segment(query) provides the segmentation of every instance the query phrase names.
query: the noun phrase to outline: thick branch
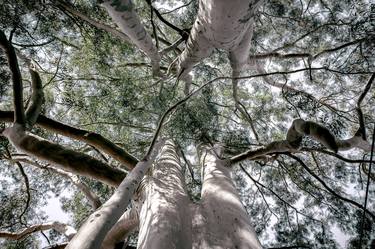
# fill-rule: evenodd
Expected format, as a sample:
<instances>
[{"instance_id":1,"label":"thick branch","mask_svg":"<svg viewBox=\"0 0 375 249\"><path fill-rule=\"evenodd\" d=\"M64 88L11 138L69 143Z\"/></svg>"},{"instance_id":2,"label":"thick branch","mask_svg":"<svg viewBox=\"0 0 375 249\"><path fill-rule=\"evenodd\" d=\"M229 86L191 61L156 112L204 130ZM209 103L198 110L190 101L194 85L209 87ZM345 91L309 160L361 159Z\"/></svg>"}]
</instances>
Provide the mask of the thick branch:
<instances>
[{"instance_id":1,"label":"thick branch","mask_svg":"<svg viewBox=\"0 0 375 249\"><path fill-rule=\"evenodd\" d=\"M151 60L154 75L160 75L160 62L161 58L156 47L153 43L150 35L148 34L135 11L131 0L122 0L113 2L107 1L101 4L107 11L111 17L114 21L126 35L128 35L135 45L147 54L147 55Z\"/></svg>"},{"instance_id":2,"label":"thick branch","mask_svg":"<svg viewBox=\"0 0 375 249\"><path fill-rule=\"evenodd\" d=\"M108 200L96 211L89 216L81 227L76 235L67 246L66 249L99 249L106 235L124 213L129 203L141 180L153 162L163 142L160 142L157 146L153 146L153 152L148 161L139 161L136 166L121 183L109 200Z\"/></svg>"},{"instance_id":3,"label":"thick branch","mask_svg":"<svg viewBox=\"0 0 375 249\"><path fill-rule=\"evenodd\" d=\"M134 208L131 209L126 211L111 229L108 233L103 241L101 248L102 249L114 249L116 244L122 241L127 237L138 227L139 223L139 218L137 212Z\"/></svg>"},{"instance_id":4,"label":"thick branch","mask_svg":"<svg viewBox=\"0 0 375 249\"><path fill-rule=\"evenodd\" d=\"M120 147L110 141L99 134L67 125L46 117L40 114L36 122L37 125L50 131L84 142L97 148L111 156L118 161L125 165L127 169L131 170L139 160L124 150ZM0 111L0 120L3 122L12 122L12 118L13 112L4 111Z\"/></svg>"},{"instance_id":5,"label":"thick branch","mask_svg":"<svg viewBox=\"0 0 375 249\"><path fill-rule=\"evenodd\" d=\"M127 35L115 29L108 25L99 22L87 16L81 12L74 9L74 7L70 5L70 4L66 2L61 0L57 0L56 2L57 6L77 17L85 21L91 25L97 28L112 34L113 35L128 43L132 43L132 42Z\"/></svg>"},{"instance_id":6,"label":"thick branch","mask_svg":"<svg viewBox=\"0 0 375 249\"><path fill-rule=\"evenodd\" d=\"M249 150L243 153L236 155L229 159L230 163L236 163L247 159L252 160L264 155L289 152L296 152L300 148L303 136L308 136L321 143L326 147L334 152L347 150L355 148L359 148L368 151L372 150L370 144L359 136L357 134L351 138L344 140L336 139L332 133L328 129L321 125L314 122L308 121L301 119L295 119L293 122L287 133L286 140L272 142L264 147L254 150Z\"/></svg>"},{"instance_id":7,"label":"thick branch","mask_svg":"<svg viewBox=\"0 0 375 249\"><path fill-rule=\"evenodd\" d=\"M23 104L23 94L22 77L19 69L18 62L15 50L11 44L6 37L3 31L0 29L0 45L3 49L7 57L9 65L10 70L12 75L13 87L13 104L15 112L14 113L14 122L24 125L26 120L25 115Z\"/></svg>"},{"instance_id":8,"label":"thick branch","mask_svg":"<svg viewBox=\"0 0 375 249\"><path fill-rule=\"evenodd\" d=\"M65 148L61 145L55 144L34 135L28 134L21 125L15 123L12 127L5 129L3 133L17 149L32 157L36 157L39 159L44 160L62 168L63 170L96 179L111 185L116 186L125 178L126 173L120 169L114 168L94 158L83 153L81 153Z\"/></svg>"},{"instance_id":9,"label":"thick branch","mask_svg":"<svg viewBox=\"0 0 375 249\"><path fill-rule=\"evenodd\" d=\"M31 226L21 231L17 232L12 232L0 231L0 238L4 238L12 240L19 240L35 232L53 229L63 234L69 239L73 238L72 237L76 232L76 230L72 227L66 224L59 222L51 222L47 223L41 224Z\"/></svg>"},{"instance_id":10,"label":"thick branch","mask_svg":"<svg viewBox=\"0 0 375 249\"><path fill-rule=\"evenodd\" d=\"M44 98L43 87L41 79L38 73L39 72L37 72L30 68L30 72L32 80L32 87L31 100L30 104L26 110L26 113L25 113L27 121L30 126L34 125L41 111L43 103L44 103Z\"/></svg>"}]
</instances>

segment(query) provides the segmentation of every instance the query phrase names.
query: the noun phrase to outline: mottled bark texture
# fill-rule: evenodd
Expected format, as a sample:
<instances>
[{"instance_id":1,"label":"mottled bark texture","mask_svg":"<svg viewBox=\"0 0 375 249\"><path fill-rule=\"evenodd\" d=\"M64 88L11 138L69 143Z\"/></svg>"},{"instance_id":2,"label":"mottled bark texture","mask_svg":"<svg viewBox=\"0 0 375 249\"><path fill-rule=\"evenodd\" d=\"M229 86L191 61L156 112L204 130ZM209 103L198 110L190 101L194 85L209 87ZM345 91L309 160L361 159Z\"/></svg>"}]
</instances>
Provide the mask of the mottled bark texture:
<instances>
[{"instance_id":1,"label":"mottled bark texture","mask_svg":"<svg viewBox=\"0 0 375 249\"><path fill-rule=\"evenodd\" d=\"M49 118L41 114L40 113L36 121L36 125L40 127L67 137L81 141L93 146L96 148L109 155L121 163L129 170L133 169L138 161L138 159L114 143L99 134L90 131L77 128L57 121ZM5 122L13 122L13 115L14 115L12 111L0 111L0 121ZM117 185L121 183L121 178Z\"/></svg>"},{"instance_id":2,"label":"mottled bark texture","mask_svg":"<svg viewBox=\"0 0 375 249\"><path fill-rule=\"evenodd\" d=\"M175 61L172 67L176 67L177 73L180 79L184 80L188 79L188 74L194 65L210 55L214 48L224 49L228 51L233 69L237 71L241 70L243 64L247 62L249 54L250 42L252 35L253 17L261 0L234 0L229 3L225 0L201 0L199 3L199 8L197 17L194 23L188 40L185 49ZM189 79L185 88L185 93L189 93Z\"/></svg>"},{"instance_id":3,"label":"mottled bark texture","mask_svg":"<svg viewBox=\"0 0 375 249\"><path fill-rule=\"evenodd\" d=\"M156 47L153 43L150 35L148 34L135 11L134 7L131 0L120 0L116 1L105 1L102 5L107 11L113 20L119 27L132 41L138 48L145 52L148 57L150 58L153 70L154 75L160 75L160 56Z\"/></svg>"}]
</instances>

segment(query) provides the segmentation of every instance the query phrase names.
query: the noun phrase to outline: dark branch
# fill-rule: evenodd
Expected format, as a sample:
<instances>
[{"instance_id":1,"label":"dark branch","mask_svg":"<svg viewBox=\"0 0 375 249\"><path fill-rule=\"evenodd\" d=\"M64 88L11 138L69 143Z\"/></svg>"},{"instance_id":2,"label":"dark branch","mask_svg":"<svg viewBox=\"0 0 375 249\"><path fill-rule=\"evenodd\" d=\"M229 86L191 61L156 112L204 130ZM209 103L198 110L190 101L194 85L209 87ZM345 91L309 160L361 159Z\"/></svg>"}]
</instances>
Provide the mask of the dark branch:
<instances>
[{"instance_id":1,"label":"dark branch","mask_svg":"<svg viewBox=\"0 0 375 249\"><path fill-rule=\"evenodd\" d=\"M342 196L337 193L332 189L317 175L298 157L293 155L289 153L284 153L295 160L312 176L319 182L324 186L324 188L334 196L339 199L345 202L352 204L352 205L357 207L362 210L365 210L367 214L369 214L375 221L375 215L360 204L352 200Z\"/></svg>"},{"instance_id":2,"label":"dark branch","mask_svg":"<svg viewBox=\"0 0 375 249\"><path fill-rule=\"evenodd\" d=\"M19 123L17 124L25 125L26 121L23 103L23 93L22 78L18 64L18 62L15 50L12 45L8 40L2 30L0 30L0 45L3 49L8 59L9 67L12 75L13 87L13 94L14 116L14 123Z\"/></svg>"}]
</instances>

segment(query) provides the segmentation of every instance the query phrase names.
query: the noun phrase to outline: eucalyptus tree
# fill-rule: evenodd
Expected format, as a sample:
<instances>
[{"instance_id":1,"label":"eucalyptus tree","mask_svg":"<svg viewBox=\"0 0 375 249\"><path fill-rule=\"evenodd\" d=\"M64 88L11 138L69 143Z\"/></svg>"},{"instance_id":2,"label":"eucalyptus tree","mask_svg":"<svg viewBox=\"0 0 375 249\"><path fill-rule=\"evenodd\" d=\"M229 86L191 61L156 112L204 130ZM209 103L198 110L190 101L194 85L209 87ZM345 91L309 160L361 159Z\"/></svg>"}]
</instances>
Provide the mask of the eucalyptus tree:
<instances>
[{"instance_id":1,"label":"eucalyptus tree","mask_svg":"<svg viewBox=\"0 0 375 249\"><path fill-rule=\"evenodd\" d=\"M0 195L2 202L0 231L1 245L6 248L37 248L44 239L54 248L153 248L337 248L341 245L350 248L367 248L375 245L373 191L370 184L373 146L370 140L374 109L374 14L369 1L262 1L258 0L144 1L117 0L113 1L14 1L2 0L0 17L1 71L1 105L0 118L2 122ZM72 214L72 220L49 220L41 208L47 202L50 194L60 195L68 187L68 195L61 198L64 211Z\"/></svg>"}]
</instances>

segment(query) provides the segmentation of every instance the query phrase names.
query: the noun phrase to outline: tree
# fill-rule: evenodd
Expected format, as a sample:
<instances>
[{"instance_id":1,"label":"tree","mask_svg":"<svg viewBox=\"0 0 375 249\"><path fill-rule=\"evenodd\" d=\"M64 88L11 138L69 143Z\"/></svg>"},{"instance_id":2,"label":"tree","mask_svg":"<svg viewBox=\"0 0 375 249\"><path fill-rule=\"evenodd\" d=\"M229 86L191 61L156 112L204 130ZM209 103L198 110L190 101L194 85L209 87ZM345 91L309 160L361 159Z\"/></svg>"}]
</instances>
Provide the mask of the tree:
<instances>
[{"instance_id":1,"label":"tree","mask_svg":"<svg viewBox=\"0 0 375 249\"><path fill-rule=\"evenodd\" d=\"M135 243L141 248L339 248L333 227L341 229L346 236L347 248L370 247L374 242L374 200L369 182L374 178L371 168L373 145L368 131L374 121L374 28L371 24L373 14L367 1L348 2L302 1L217 0L185 1L138 1L122 0L98 2L94 1L5 1L1 6L0 23L1 65L2 131L1 150L2 164L1 211L0 246L7 248L34 248L40 245L36 232L41 232L52 248L131 248ZM68 186L72 196L62 198L64 210L73 216L73 224L49 220L40 209L48 200L48 193L60 194Z\"/></svg>"}]
</instances>

